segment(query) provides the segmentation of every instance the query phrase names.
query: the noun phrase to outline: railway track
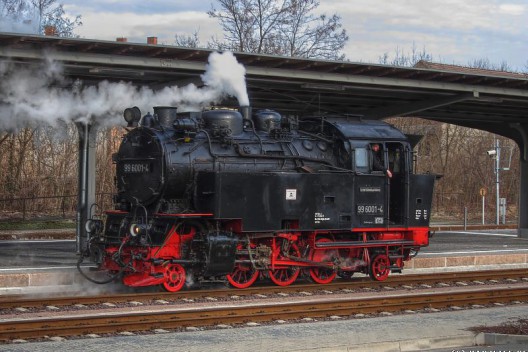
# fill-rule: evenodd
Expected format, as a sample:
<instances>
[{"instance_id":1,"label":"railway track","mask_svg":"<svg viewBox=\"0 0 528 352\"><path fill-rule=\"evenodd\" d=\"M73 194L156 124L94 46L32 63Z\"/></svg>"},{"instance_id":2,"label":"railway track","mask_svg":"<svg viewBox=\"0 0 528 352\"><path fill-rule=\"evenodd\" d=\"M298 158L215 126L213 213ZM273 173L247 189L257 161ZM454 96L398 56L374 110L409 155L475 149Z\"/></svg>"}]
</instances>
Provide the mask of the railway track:
<instances>
[{"instance_id":1,"label":"railway track","mask_svg":"<svg viewBox=\"0 0 528 352\"><path fill-rule=\"evenodd\" d=\"M338 291L353 291L365 289L375 290L379 289L400 287L418 289L416 288L438 285L448 285L462 282L482 284L491 280L500 281L511 280L528 281L528 269L514 269L510 270L494 270L467 272L438 273L432 274L391 276L387 281L381 282L372 281L367 278L354 278L350 280L337 280L327 285L313 284L298 284L286 287L270 286L257 286L241 290L228 288L180 291L176 293L164 292L136 293L127 293L81 296L61 296L50 297L46 295L35 297L28 297L21 295L0 296L0 309L27 308L40 308L44 309L48 306L97 305L110 302L114 303L141 302L153 302L159 300L167 301L182 300L198 300L210 297L219 298L228 298L232 296L245 297L257 295L266 296L279 294L284 295L298 294L299 292Z\"/></svg>"},{"instance_id":2,"label":"railway track","mask_svg":"<svg viewBox=\"0 0 528 352\"><path fill-rule=\"evenodd\" d=\"M293 320L305 318L324 318L332 316L345 317L353 317L359 314L375 314L425 309L440 309L450 307L462 307L470 305L501 304L517 301L528 301L528 286L523 283L522 287L491 287L443 289L438 292L397 293L366 297L321 297L313 299L299 299L280 302L242 302L238 304L224 303L220 305L193 307L178 306L174 307L162 307L139 312L135 311L85 314L54 317L38 317L19 319L10 319L0 322L0 341L7 342L17 339L33 339L54 336L64 337L91 334L113 334L119 332L151 331L157 329L178 329L192 327L214 326L220 324L240 324L270 322L279 319Z\"/></svg>"}]
</instances>

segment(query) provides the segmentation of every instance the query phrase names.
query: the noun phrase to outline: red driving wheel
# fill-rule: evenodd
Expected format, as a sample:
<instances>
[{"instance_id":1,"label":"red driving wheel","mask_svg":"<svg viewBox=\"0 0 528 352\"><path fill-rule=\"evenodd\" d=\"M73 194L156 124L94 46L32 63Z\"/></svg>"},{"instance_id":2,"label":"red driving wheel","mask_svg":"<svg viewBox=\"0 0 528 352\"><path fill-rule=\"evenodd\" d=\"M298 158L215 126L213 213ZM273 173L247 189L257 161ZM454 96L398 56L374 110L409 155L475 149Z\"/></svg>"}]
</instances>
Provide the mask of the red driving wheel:
<instances>
[{"instance_id":1,"label":"red driving wheel","mask_svg":"<svg viewBox=\"0 0 528 352\"><path fill-rule=\"evenodd\" d=\"M240 289L248 288L256 281L259 276L259 271L249 262L241 262L236 264L232 274L225 275L228 281L233 287ZM246 255L241 256L237 256L237 260L244 261L248 261L250 258ZM241 250L243 249L240 244L237 249Z\"/></svg>"},{"instance_id":2,"label":"red driving wheel","mask_svg":"<svg viewBox=\"0 0 528 352\"><path fill-rule=\"evenodd\" d=\"M164 273L165 277L165 282L162 283L163 288L167 291L172 292L176 292L180 290L184 286L186 278L185 269L179 264L170 264L166 266Z\"/></svg>"},{"instance_id":3,"label":"red driving wheel","mask_svg":"<svg viewBox=\"0 0 528 352\"><path fill-rule=\"evenodd\" d=\"M251 264L237 264L237 265L232 273L226 276L227 280L233 287L241 289L250 287L257 279L259 275L258 271L251 267Z\"/></svg>"},{"instance_id":4,"label":"red driving wheel","mask_svg":"<svg viewBox=\"0 0 528 352\"><path fill-rule=\"evenodd\" d=\"M389 275L390 271L390 262L388 256L385 254L376 254L371 260L369 268L369 276L374 280L379 281L383 281L387 279Z\"/></svg>"},{"instance_id":5,"label":"red driving wheel","mask_svg":"<svg viewBox=\"0 0 528 352\"><path fill-rule=\"evenodd\" d=\"M314 267L310 269L310 276L313 281L320 284L327 284L333 281L338 273L334 269L323 267ZM333 249L313 249L311 255L311 260L313 261L322 263L327 262L331 262L338 254L337 250ZM327 238L322 238L318 240L315 242L317 243L333 242Z\"/></svg>"},{"instance_id":6,"label":"red driving wheel","mask_svg":"<svg viewBox=\"0 0 528 352\"><path fill-rule=\"evenodd\" d=\"M287 265L281 265L279 266L275 266L275 269L269 270L269 274L270 278L276 285L283 286L287 286L293 283L297 278L300 272L300 268L295 266ZM288 253L286 254L297 257L300 257L300 252L296 244L292 243L289 247ZM274 252L280 252L280 248L284 241L287 241L284 239L277 239L275 245Z\"/></svg>"}]
</instances>

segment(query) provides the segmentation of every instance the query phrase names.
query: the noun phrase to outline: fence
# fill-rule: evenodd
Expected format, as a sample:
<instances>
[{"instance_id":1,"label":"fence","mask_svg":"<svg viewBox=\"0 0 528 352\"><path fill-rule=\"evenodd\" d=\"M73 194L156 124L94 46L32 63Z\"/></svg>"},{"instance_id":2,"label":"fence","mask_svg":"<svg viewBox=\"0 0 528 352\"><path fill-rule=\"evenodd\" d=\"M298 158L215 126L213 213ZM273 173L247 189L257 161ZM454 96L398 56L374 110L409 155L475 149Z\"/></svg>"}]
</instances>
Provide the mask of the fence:
<instances>
[{"instance_id":1,"label":"fence","mask_svg":"<svg viewBox=\"0 0 528 352\"><path fill-rule=\"evenodd\" d=\"M30 197L10 198L0 199L0 220L24 220L47 219L61 218L66 219L75 219L77 209L78 195L62 195L60 196ZM93 212L112 208L113 202L111 193L98 193L96 196L96 203L99 207Z\"/></svg>"},{"instance_id":2,"label":"fence","mask_svg":"<svg viewBox=\"0 0 528 352\"><path fill-rule=\"evenodd\" d=\"M60 196L30 197L8 198L0 199L0 220L40 220L61 218L64 219L75 219L76 215L78 198L77 195L64 195ZM462 193L436 193L433 200L432 221L448 221L463 222L464 218L464 208L468 208L468 220L474 223L481 221L482 217L481 208L481 204L477 202L466 204L461 199ZM98 208L93 210L94 213L113 208L112 193L99 193L95 195ZM507 221L515 221L517 218L517 209L516 204L508 204ZM494 223L495 215L495 206L486 206L486 223Z\"/></svg>"},{"instance_id":3,"label":"fence","mask_svg":"<svg viewBox=\"0 0 528 352\"><path fill-rule=\"evenodd\" d=\"M432 216L432 220L436 222L441 222L462 224L466 221L471 224L482 224L482 200L478 197L474 197L469 200L464 200L464 193L460 192L435 192L433 197ZM484 224L496 224L496 208L495 201L491 196L486 201L484 212ZM504 218L506 223L518 222L518 209L517 202L509 202L507 206Z\"/></svg>"}]
</instances>

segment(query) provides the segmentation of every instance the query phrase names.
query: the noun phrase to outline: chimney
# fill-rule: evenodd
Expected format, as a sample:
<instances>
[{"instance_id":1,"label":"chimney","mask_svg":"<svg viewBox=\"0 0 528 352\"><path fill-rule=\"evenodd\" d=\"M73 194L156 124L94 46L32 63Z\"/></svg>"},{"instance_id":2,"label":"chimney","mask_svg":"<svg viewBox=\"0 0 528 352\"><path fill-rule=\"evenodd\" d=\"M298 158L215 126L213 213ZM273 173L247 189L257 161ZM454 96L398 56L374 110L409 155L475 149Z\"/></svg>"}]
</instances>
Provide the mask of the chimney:
<instances>
[{"instance_id":1,"label":"chimney","mask_svg":"<svg viewBox=\"0 0 528 352\"><path fill-rule=\"evenodd\" d=\"M153 37L147 37L147 44L153 45L157 45L157 39L159 38L151 36Z\"/></svg>"},{"instance_id":2,"label":"chimney","mask_svg":"<svg viewBox=\"0 0 528 352\"><path fill-rule=\"evenodd\" d=\"M127 38L125 37L119 37L115 39L117 40L115 41L120 42L127 42Z\"/></svg>"},{"instance_id":3,"label":"chimney","mask_svg":"<svg viewBox=\"0 0 528 352\"><path fill-rule=\"evenodd\" d=\"M251 116L252 112L251 110L252 110L250 106L240 106L239 109L239 111L242 115L245 121L246 120L251 120Z\"/></svg>"},{"instance_id":4,"label":"chimney","mask_svg":"<svg viewBox=\"0 0 528 352\"><path fill-rule=\"evenodd\" d=\"M56 27L51 25L46 25L44 28L44 32L45 36L55 36L57 35L56 31Z\"/></svg>"}]
</instances>

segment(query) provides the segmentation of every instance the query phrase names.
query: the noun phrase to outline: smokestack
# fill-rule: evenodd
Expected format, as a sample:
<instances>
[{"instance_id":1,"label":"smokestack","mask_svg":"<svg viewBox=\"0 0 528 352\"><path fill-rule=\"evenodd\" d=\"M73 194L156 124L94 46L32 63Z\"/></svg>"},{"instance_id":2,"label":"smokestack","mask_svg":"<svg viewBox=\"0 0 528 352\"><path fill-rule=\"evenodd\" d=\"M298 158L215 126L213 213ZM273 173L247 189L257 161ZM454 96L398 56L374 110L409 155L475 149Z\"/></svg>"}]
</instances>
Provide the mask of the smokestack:
<instances>
[{"instance_id":1,"label":"smokestack","mask_svg":"<svg viewBox=\"0 0 528 352\"><path fill-rule=\"evenodd\" d=\"M44 32L45 36L55 36L57 35L56 31L56 27L51 25L46 25L44 28Z\"/></svg>"},{"instance_id":2,"label":"smokestack","mask_svg":"<svg viewBox=\"0 0 528 352\"><path fill-rule=\"evenodd\" d=\"M117 40L115 41L120 42L127 42L127 38L125 37L119 37L115 39Z\"/></svg>"},{"instance_id":3,"label":"smokestack","mask_svg":"<svg viewBox=\"0 0 528 352\"><path fill-rule=\"evenodd\" d=\"M167 128L172 128L174 123L177 119L177 107L169 107L157 106L153 108L154 110L154 114L157 115L160 125Z\"/></svg>"},{"instance_id":4,"label":"smokestack","mask_svg":"<svg viewBox=\"0 0 528 352\"><path fill-rule=\"evenodd\" d=\"M246 120L251 120L251 107L249 106L240 106L239 109L239 111L242 115L245 121Z\"/></svg>"},{"instance_id":5,"label":"smokestack","mask_svg":"<svg viewBox=\"0 0 528 352\"><path fill-rule=\"evenodd\" d=\"M153 45L157 45L157 40L158 38L153 36L151 37L147 37L147 44Z\"/></svg>"}]
</instances>

